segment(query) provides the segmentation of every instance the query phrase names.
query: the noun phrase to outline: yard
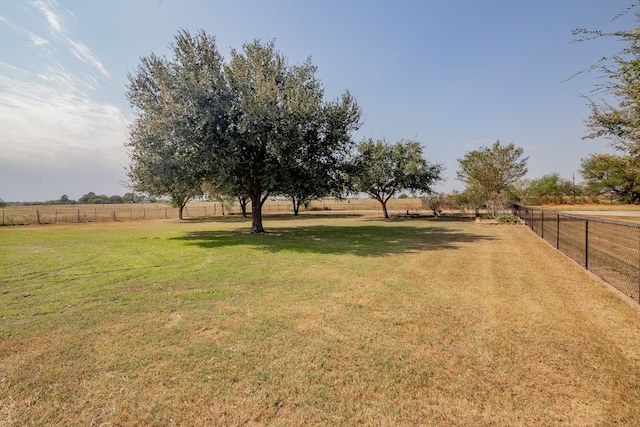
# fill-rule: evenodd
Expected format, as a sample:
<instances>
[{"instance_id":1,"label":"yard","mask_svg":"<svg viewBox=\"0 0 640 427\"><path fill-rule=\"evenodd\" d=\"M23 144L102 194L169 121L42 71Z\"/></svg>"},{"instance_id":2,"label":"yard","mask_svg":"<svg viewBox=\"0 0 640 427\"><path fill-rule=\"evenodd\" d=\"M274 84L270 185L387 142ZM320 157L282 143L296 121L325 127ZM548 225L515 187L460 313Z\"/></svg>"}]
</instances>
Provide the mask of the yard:
<instances>
[{"instance_id":1,"label":"yard","mask_svg":"<svg viewBox=\"0 0 640 427\"><path fill-rule=\"evenodd\" d=\"M266 216L267 235L249 235L249 220L231 217L184 221L158 220L0 228L0 426L47 425L535 425L640 425L640 312L636 304L627 301L522 226L492 226L441 219L384 221L374 217L303 216Z\"/></svg>"}]
</instances>

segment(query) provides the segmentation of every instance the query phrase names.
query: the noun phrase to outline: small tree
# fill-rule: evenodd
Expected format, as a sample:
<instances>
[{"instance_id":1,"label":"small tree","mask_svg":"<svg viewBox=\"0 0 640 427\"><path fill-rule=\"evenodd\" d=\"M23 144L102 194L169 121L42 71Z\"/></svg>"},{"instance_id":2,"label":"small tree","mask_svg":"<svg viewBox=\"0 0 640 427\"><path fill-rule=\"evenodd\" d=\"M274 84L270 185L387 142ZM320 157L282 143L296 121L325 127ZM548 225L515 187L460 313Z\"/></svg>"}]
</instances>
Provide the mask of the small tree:
<instances>
[{"instance_id":1,"label":"small tree","mask_svg":"<svg viewBox=\"0 0 640 427\"><path fill-rule=\"evenodd\" d=\"M431 193L427 196L421 198L422 207L430 209L435 217L439 217L445 202L445 198L443 193L434 192L436 193Z\"/></svg>"},{"instance_id":2,"label":"small tree","mask_svg":"<svg viewBox=\"0 0 640 427\"><path fill-rule=\"evenodd\" d=\"M564 202L564 197L572 194L572 182L566 179L560 177L559 173L550 173L552 174L547 174L539 178L532 181L532 186L533 194L539 198L542 203L551 203L560 204Z\"/></svg>"},{"instance_id":3,"label":"small tree","mask_svg":"<svg viewBox=\"0 0 640 427\"><path fill-rule=\"evenodd\" d=\"M521 205L526 205L533 191L533 184L531 180L527 179L517 179L511 186L511 192L513 199L518 201Z\"/></svg>"},{"instance_id":4,"label":"small tree","mask_svg":"<svg viewBox=\"0 0 640 427\"><path fill-rule=\"evenodd\" d=\"M462 159L458 159L459 167L457 174L458 179L466 184L468 188L478 192L484 200L490 216L497 217L508 201L507 189L518 179L523 177L527 172L526 165L528 158L522 158L523 148L516 148L513 143L504 146L498 141L491 147L482 146L477 150L467 152Z\"/></svg>"},{"instance_id":5,"label":"small tree","mask_svg":"<svg viewBox=\"0 0 640 427\"><path fill-rule=\"evenodd\" d=\"M241 209L242 215L245 219L247 216L247 206L250 201L250 199L246 196L237 196L237 199Z\"/></svg>"},{"instance_id":6,"label":"small tree","mask_svg":"<svg viewBox=\"0 0 640 427\"><path fill-rule=\"evenodd\" d=\"M356 192L366 193L381 204L383 210L384 218L388 219L387 201L397 193L406 190L414 192L430 192L432 184L443 179L441 175L444 168L442 165L428 162L423 156L422 149L418 141L410 140L404 140L391 145L382 140L368 139L359 144L358 151L350 167L350 177L353 188Z\"/></svg>"},{"instance_id":7,"label":"small tree","mask_svg":"<svg viewBox=\"0 0 640 427\"><path fill-rule=\"evenodd\" d=\"M2 207L6 207L7 205L6 201L5 203L1 198L0 200L0 208Z\"/></svg>"}]
</instances>

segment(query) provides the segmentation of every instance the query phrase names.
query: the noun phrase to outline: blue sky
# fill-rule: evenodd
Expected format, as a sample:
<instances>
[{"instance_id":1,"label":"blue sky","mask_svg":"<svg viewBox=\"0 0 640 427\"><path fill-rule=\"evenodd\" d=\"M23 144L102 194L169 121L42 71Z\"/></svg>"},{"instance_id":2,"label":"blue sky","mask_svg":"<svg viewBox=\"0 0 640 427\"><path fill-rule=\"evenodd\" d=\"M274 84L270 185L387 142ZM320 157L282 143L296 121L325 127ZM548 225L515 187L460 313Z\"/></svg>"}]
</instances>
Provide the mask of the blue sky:
<instances>
[{"instance_id":1,"label":"blue sky","mask_svg":"<svg viewBox=\"0 0 640 427\"><path fill-rule=\"evenodd\" d=\"M102 195L124 194L128 156L124 147L133 113L125 96L128 73L134 72L142 56L167 53L169 44L180 28L194 32L201 29L215 36L222 55L254 39L276 40L276 46L295 65L310 56L324 85L327 98L334 98L348 88L362 106L364 122L355 139L369 137L391 141L416 137L424 145L426 158L446 165L446 181L436 188L442 192L464 187L456 180L457 160L467 152L499 141L523 147L529 159L529 179L555 172L568 179L579 170L580 159L592 152L610 151L605 140L582 140L589 109L581 95L590 95L600 78L594 72L564 80L623 47L613 39L573 44L572 29L585 28L605 31L635 26L633 13L612 22L613 17L627 8L632 0L464 0L380 1L226 0L16 0L0 2L0 198L6 201L32 201L56 199L65 194L74 200L91 191Z\"/></svg>"}]
</instances>

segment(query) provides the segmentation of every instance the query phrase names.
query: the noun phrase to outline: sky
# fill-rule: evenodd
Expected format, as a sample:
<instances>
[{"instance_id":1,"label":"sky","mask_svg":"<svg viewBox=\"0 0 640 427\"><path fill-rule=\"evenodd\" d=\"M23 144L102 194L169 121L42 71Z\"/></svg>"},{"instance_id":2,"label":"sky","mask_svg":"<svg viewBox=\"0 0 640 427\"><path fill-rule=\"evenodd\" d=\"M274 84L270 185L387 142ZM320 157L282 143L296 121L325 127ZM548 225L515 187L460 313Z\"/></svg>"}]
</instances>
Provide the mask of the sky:
<instances>
[{"instance_id":1,"label":"sky","mask_svg":"<svg viewBox=\"0 0 640 427\"><path fill-rule=\"evenodd\" d=\"M528 178L534 179L553 172L580 183L580 160L590 153L612 151L605 139L583 140L587 130L584 123L590 112L585 96L590 96L603 77L595 72L576 74L625 46L612 38L576 43L571 31L578 28L609 31L636 26L634 13L612 19L631 5L633 0L322 0L108 0L13 0L0 2L0 199L8 202L58 200L63 194L74 200L87 193L121 195L131 190L126 186L129 158L125 145L135 113L126 97L128 78L140 63L140 58L152 54L169 55L168 46L181 28L194 33L201 29L214 36L220 53L228 59L230 50L255 39L272 40L293 66L311 58L329 100L349 89L363 110L363 124L353 139L375 138L392 142L415 138L422 143L426 159L445 165L444 181L434 188L445 193L465 186L456 179L458 160L468 152L498 141L522 147L528 159Z\"/></svg>"}]
</instances>

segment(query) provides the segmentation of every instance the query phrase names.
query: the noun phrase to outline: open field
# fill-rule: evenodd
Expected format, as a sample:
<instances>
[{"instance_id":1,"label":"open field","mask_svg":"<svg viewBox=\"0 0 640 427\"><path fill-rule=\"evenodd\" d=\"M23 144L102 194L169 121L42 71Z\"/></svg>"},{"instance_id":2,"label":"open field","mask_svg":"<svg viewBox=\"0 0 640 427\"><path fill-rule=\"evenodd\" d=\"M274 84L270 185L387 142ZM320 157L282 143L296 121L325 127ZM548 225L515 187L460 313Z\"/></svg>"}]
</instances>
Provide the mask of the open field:
<instances>
[{"instance_id":1,"label":"open field","mask_svg":"<svg viewBox=\"0 0 640 427\"><path fill-rule=\"evenodd\" d=\"M180 211L166 203L140 203L138 204L94 204L62 205L16 205L0 208L0 225L33 225L142 220L159 219L177 219ZM362 199L346 199L342 200L324 199L312 201L307 209L302 207L300 213L307 213L330 212L348 214L359 214L363 212L376 212L382 215L381 204L375 200L366 198ZM241 214L240 204L236 203L232 206L223 210L221 204L216 202L189 202L185 208L182 216L186 219L221 216L228 214L236 215ZM387 205L390 215L410 212L415 213L422 210L422 201L418 198L390 199ZM281 214L293 214L293 207L291 202L287 200L268 200L263 207L264 215ZM248 212L252 211L249 203Z\"/></svg>"},{"instance_id":2,"label":"open field","mask_svg":"<svg viewBox=\"0 0 640 427\"><path fill-rule=\"evenodd\" d=\"M597 204L573 204L551 205L534 206L543 209L558 211L599 211L603 212L614 211L619 211L636 212L640 215L640 205L613 203L601 203Z\"/></svg>"},{"instance_id":3,"label":"open field","mask_svg":"<svg viewBox=\"0 0 640 427\"><path fill-rule=\"evenodd\" d=\"M505 425L640 425L640 314L635 303L630 304L523 226L489 226L463 221L423 220L383 221L372 217L307 215L302 218L266 216L267 235L248 235L249 220L233 217L186 221L162 220L0 228L0 426L49 425Z\"/></svg>"}]
</instances>

